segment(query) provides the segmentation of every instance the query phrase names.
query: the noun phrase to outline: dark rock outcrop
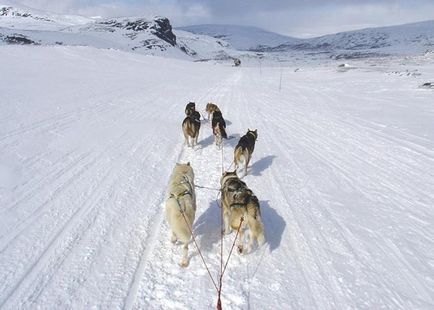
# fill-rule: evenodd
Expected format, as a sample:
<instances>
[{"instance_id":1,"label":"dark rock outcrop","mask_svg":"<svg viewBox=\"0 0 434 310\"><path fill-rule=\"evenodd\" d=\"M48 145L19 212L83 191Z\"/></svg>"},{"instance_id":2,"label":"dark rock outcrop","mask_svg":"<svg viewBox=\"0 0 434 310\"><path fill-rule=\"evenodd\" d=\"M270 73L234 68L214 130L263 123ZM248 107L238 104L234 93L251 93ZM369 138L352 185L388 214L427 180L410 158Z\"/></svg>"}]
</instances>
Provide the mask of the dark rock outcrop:
<instances>
[{"instance_id":1,"label":"dark rock outcrop","mask_svg":"<svg viewBox=\"0 0 434 310\"><path fill-rule=\"evenodd\" d=\"M23 35L19 34L12 34L14 35L9 35L4 37L0 37L0 39L1 39L8 44L29 45L31 44L34 45L38 45L40 44L36 42Z\"/></svg>"}]
</instances>

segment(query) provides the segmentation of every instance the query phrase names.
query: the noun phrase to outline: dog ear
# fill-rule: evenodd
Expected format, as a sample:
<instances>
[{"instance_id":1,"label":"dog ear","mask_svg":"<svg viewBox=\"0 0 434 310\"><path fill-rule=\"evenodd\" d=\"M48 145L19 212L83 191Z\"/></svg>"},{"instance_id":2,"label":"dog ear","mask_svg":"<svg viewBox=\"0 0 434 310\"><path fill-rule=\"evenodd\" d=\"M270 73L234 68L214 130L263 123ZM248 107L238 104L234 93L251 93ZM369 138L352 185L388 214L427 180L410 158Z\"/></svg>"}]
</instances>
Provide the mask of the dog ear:
<instances>
[{"instance_id":1,"label":"dog ear","mask_svg":"<svg viewBox=\"0 0 434 310\"><path fill-rule=\"evenodd\" d=\"M187 162L187 166L190 166L190 162Z\"/></svg>"}]
</instances>

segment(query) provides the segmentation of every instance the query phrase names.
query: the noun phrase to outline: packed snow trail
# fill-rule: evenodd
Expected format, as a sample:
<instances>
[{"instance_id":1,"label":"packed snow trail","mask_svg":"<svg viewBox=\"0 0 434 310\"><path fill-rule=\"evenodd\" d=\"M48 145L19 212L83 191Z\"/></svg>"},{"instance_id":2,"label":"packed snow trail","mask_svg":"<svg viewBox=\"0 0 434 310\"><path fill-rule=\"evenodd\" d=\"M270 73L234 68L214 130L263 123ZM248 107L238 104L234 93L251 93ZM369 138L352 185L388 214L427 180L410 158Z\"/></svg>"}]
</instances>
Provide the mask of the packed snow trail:
<instances>
[{"instance_id":1,"label":"packed snow trail","mask_svg":"<svg viewBox=\"0 0 434 310\"><path fill-rule=\"evenodd\" d=\"M51 47L1 47L0 56L5 60L0 77L1 107L0 149L0 308L42 308L206 309L216 307L217 295L194 245L190 245L190 266L180 268L181 247L170 244L168 227L164 219L164 202L167 183L175 162L190 162L194 168L198 208L193 229L206 260L216 279L220 268L220 214L218 192L222 166L222 152L215 147L210 123L203 119L198 144L194 149L184 147L181 126L186 102L194 100L201 111L210 100L220 106L228 125L227 130L232 139L223 141L223 169L231 165L235 145L248 128L258 130L258 139L248 175L244 179L259 198L266 231L267 244L247 255L233 254L224 278L222 300L224 309L329 309L358 308L429 309L434 307L434 213L434 134L432 92L416 88L422 81L434 79L434 66L421 59L378 62L375 68L361 61L359 69L339 73L334 66L310 66L294 72L294 68L235 68L222 65L200 64L91 48ZM415 68L423 74L419 77L403 76L391 72ZM224 237L224 254L226 258L234 237L234 233ZM283 85L279 91L280 71Z\"/></svg>"}]
</instances>

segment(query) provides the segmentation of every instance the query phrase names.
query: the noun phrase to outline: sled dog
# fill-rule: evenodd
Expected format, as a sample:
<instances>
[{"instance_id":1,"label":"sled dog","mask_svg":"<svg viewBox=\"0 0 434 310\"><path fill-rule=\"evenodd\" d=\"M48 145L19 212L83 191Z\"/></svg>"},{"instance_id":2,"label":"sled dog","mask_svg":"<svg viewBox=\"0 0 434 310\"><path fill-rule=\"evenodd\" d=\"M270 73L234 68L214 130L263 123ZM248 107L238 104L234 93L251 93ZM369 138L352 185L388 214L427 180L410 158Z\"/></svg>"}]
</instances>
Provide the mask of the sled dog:
<instances>
[{"instance_id":1,"label":"sled dog","mask_svg":"<svg viewBox=\"0 0 434 310\"><path fill-rule=\"evenodd\" d=\"M192 147L196 145L198 141L199 132L201 124L200 119L200 113L196 111L192 111L190 115L185 118L182 124L182 128L187 146L191 146Z\"/></svg>"},{"instance_id":2,"label":"sled dog","mask_svg":"<svg viewBox=\"0 0 434 310\"><path fill-rule=\"evenodd\" d=\"M220 148L222 143L222 138L228 139L227 134L225 128L226 128L226 124L224 119L223 118L221 111L214 111L213 115L212 116L212 125L213 133L215 137L215 141L216 145Z\"/></svg>"},{"instance_id":3,"label":"sled dog","mask_svg":"<svg viewBox=\"0 0 434 310\"><path fill-rule=\"evenodd\" d=\"M186 105L185 109L185 113L188 117L189 116L195 111L195 102L190 102Z\"/></svg>"},{"instance_id":4,"label":"sled dog","mask_svg":"<svg viewBox=\"0 0 434 310\"><path fill-rule=\"evenodd\" d=\"M241 137L234 151L234 160L236 171L239 171L243 176L247 175L247 168L251 158L253 152L255 147L255 143L258 137L257 130L252 130L248 129L247 133Z\"/></svg>"},{"instance_id":5,"label":"sled dog","mask_svg":"<svg viewBox=\"0 0 434 310\"><path fill-rule=\"evenodd\" d=\"M224 234L229 234L232 228L234 230L238 230L242 218L244 219L239 230L238 249L239 253L248 253L252 250L255 240L260 247L265 241L264 232L264 227L261 218L259 200L247 186L246 183L239 179L235 171L232 172L224 172L221 178L221 196L223 211ZM244 230L249 230L247 250L244 250Z\"/></svg>"},{"instance_id":6,"label":"sled dog","mask_svg":"<svg viewBox=\"0 0 434 310\"><path fill-rule=\"evenodd\" d=\"M208 103L207 103L206 107L206 111L208 114L208 120L210 120L210 116L212 116L212 114L216 111L220 111L220 110L217 105L214 104L210 102Z\"/></svg>"},{"instance_id":7,"label":"sled dog","mask_svg":"<svg viewBox=\"0 0 434 310\"><path fill-rule=\"evenodd\" d=\"M183 267L187 267L189 263L188 256L188 246L191 236L191 230L195 218L196 206L196 201L194 183L194 172L189 162L186 164L177 163L175 166L171 176L169 182L165 207L166 218L171 230L171 241L174 245L178 240L183 243L183 256L180 265Z\"/></svg>"}]
</instances>

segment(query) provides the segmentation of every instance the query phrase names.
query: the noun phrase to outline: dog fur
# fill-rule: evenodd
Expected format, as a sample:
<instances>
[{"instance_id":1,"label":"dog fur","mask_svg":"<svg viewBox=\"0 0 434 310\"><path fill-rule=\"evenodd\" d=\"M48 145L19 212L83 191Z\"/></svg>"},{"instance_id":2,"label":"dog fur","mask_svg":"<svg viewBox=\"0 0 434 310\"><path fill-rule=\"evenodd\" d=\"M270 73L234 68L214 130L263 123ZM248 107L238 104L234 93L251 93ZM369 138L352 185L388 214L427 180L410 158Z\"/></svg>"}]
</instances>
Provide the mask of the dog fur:
<instances>
[{"instance_id":1,"label":"dog fur","mask_svg":"<svg viewBox=\"0 0 434 310\"><path fill-rule=\"evenodd\" d=\"M227 134L225 128L226 128L226 124L224 119L223 118L221 111L214 111L213 115L212 116L212 124L213 133L215 137L215 141L216 145L220 148L222 143L222 138L228 139Z\"/></svg>"},{"instance_id":2,"label":"dog fur","mask_svg":"<svg viewBox=\"0 0 434 310\"><path fill-rule=\"evenodd\" d=\"M234 162L236 170L243 176L247 175L247 168L251 159L251 157L255 147L255 143L258 137L257 130L252 130L248 129L247 133L241 137L234 151Z\"/></svg>"},{"instance_id":3,"label":"dog fur","mask_svg":"<svg viewBox=\"0 0 434 310\"><path fill-rule=\"evenodd\" d=\"M260 247L265 241L264 232L264 228L261 217L259 201L252 191L247 187L246 183L239 179L235 171L231 172L225 172L222 176L221 181L221 195L223 211L224 230L224 234L229 234L231 229L239 231L238 249L239 253L250 253L256 241ZM249 229L247 250L244 250L244 230ZM245 219L241 224L241 218Z\"/></svg>"},{"instance_id":4,"label":"dog fur","mask_svg":"<svg viewBox=\"0 0 434 310\"><path fill-rule=\"evenodd\" d=\"M200 113L196 111L192 111L191 114L184 119L182 124L182 128L184 135L185 139L185 143L189 146L193 147L198 144L198 140L199 132L201 124L200 117Z\"/></svg>"},{"instance_id":5,"label":"dog fur","mask_svg":"<svg viewBox=\"0 0 434 310\"><path fill-rule=\"evenodd\" d=\"M183 256L180 265L183 267L187 267L189 263L188 256L188 247L191 237L191 230L195 218L196 208L196 200L194 182L194 173L190 163L184 164L176 163L169 182L165 207L166 218L171 230L171 241L174 245L178 240L183 243ZM184 212L185 219L181 212Z\"/></svg>"},{"instance_id":6,"label":"dog fur","mask_svg":"<svg viewBox=\"0 0 434 310\"><path fill-rule=\"evenodd\" d=\"M208 103L207 103L206 107L206 111L208 114L208 120L210 120L210 116L212 116L212 114L216 111L220 111L220 110L217 105L214 104L210 102Z\"/></svg>"},{"instance_id":7,"label":"dog fur","mask_svg":"<svg viewBox=\"0 0 434 310\"><path fill-rule=\"evenodd\" d=\"M186 116L190 116L195 110L195 102L190 102L186 105L185 110L185 112Z\"/></svg>"}]
</instances>

